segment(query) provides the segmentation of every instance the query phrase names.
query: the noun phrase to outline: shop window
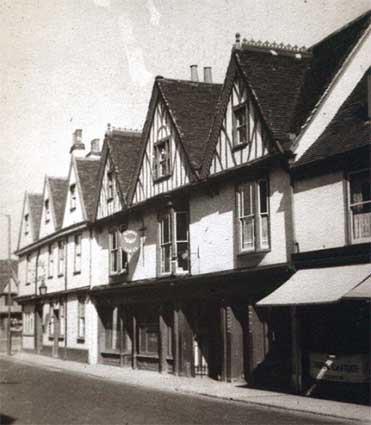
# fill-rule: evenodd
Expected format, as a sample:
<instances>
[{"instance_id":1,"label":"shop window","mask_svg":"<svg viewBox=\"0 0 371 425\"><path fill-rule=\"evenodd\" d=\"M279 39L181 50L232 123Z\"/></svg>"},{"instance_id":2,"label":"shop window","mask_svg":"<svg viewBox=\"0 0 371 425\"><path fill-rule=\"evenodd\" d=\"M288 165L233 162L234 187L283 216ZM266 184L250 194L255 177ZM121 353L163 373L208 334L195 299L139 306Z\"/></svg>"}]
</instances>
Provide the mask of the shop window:
<instances>
[{"instance_id":1,"label":"shop window","mask_svg":"<svg viewBox=\"0 0 371 425\"><path fill-rule=\"evenodd\" d=\"M34 316L33 312L25 312L23 315L23 333L27 335L32 335L34 332Z\"/></svg>"},{"instance_id":2,"label":"shop window","mask_svg":"<svg viewBox=\"0 0 371 425\"><path fill-rule=\"evenodd\" d=\"M350 224L351 240L354 242L365 242L371 240L371 200L370 187L371 183L370 174L370 169L352 173L349 176L349 204Z\"/></svg>"},{"instance_id":3,"label":"shop window","mask_svg":"<svg viewBox=\"0 0 371 425\"><path fill-rule=\"evenodd\" d=\"M76 209L76 184L71 184L70 187L70 211L72 211Z\"/></svg>"},{"instance_id":4,"label":"shop window","mask_svg":"<svg viewBox=\"0 0 371 425\"><path fill-rule=\"evenodd\" d=\"M115 306L111 309L107 309L106 313L105 322L105 348L108 350L120 350L120 323L119 310L119 306Z\"/></svg>"},{"instance_id":5,"label":"shop window","mask_svg":"<svg viewBox=\"0 0 371 425\"><path fill-rule=\"evenodd\" d=\"M85 299L83 298L78 298L78 342L84 342L85 338Z\"/></svg>"},{"instance_id":6,"label":"shop window","mask_svg":"<svg viewBox=\"0 0 371 425\"><path fill-rule=\"evenodd\" d=\"M239 185L237 192L237 210L238 226L239 246L240 252L259 251L269 250L270 245L269 234L269 193L268 182L265 178L254 182L249 182Z\"/></svg>"},{"instance_id":7,"label":"shop window","mask_svg":"<svg viewBox=\"0 0 371 425\"><path fill-rule=\"evenodd\" d=\"M81 241L82 237L81 234L76 234L74 237L74 273L78 273L81 272L81 258L82 254L81 247Z\"/></svg>"},{"instance_id":8,"label":"shop window","mask_svg":"<svg viewBox=\"0 0 371 425\"><path fill-rule=\"evenodd\" d=\"M54 248L52 244L51 243L48 247L48 276L49 278L53 277L54 267Z\"/></svg>"},{"instance_id":9,"label":"shop window","mask_svg":"<svg viewBox=\"0 0 371 425\"><path fill-rule=\"evenodd\" d=\"M158 356L159 344L158 316L154 309L147 309L146 311L142 311L138 318L138 344L139 354L150 355Z\"/></svg>"},{"instance_id":10,"label":"shop window","mask_svg":"<svg viewBox=\"0 0 371 425\"><path fill-rule=\"evenodd\" d=\"M171 208L169 211L161 215L159 221L160 230L159 231L160 236L159 240L160 248L160 274L167 274L172 272L179 273L187 273L189 270L189 230L188 213L185 211L177 211Z\"/></svg>"},{"instance_id":11,"label":"shop window","mask_svg":"<svg viewBox=\"0 0 371 425\"><path fill-rule=\"evenodd\" d=\"M65 241L61 240L59 241L58 242L58 276L62 276L64 273L65 255L65 249L64 242Z\"/></svg>"},{"instance_id":12,"label":"shop window","mask_svg":"<svg viewBox=\"0 0 371 425\"><path fill-rule=\"evenodd\" d=\"M169 137L159 141L154 145L153 169L154 180L159 179L170 175L170 141Z\"/></svg>"}]
</instances>

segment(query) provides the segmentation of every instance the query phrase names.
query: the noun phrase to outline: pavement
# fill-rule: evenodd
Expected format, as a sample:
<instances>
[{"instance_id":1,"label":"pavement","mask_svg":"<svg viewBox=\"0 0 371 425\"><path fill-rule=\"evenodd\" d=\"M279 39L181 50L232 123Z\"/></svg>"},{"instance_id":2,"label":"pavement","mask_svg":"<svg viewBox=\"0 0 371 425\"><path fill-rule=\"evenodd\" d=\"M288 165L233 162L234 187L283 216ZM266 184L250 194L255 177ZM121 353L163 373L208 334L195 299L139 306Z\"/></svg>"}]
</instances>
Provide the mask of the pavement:
<instances>
[{"instance_id":1,"label":"pavement","mask_svg":"<svg viewBox=\"0 0 371 425\"><path fill-rule=\"evenodd\" d=\"M130 368L121 368L101 364L91 365L23 352L19 352L11 356L11 360L27 364L47 368L62 370L68 372L88 375L105 380L124 383L128 385L139 386L163 391L205 396L226 400L230 400L274 408L326 416L360 422L364 424L371 424L371 410L369 406L326 400L312 398L281 393L247 388L240 383L231 383L219 382L206 377L186 378L173 375L141 370L134 370Z\"/></svg>"}]
</instances>

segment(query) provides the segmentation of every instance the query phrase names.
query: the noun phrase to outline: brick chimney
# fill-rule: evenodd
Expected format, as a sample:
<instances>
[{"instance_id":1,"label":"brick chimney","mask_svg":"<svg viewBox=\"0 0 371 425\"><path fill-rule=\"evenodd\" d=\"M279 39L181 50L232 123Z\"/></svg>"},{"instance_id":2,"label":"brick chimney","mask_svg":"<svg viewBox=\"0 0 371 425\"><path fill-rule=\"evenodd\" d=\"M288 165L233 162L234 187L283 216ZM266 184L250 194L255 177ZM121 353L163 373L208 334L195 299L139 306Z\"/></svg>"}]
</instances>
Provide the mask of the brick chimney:
<instances>
[{"instance_id":1,"label":"brick chimney","mask_svg":"<svg viewBox=\"0 0 371 425\"><path fill-rule=\"evenodd\" d=\"M198 76L198 74L197 65L192 65L190 66L191 70L191 81L197 82L199 81Z\"/></svg>"},{"instance_id":2,"label":"brick chimney","mask_svg":"<svg viewBox=\"0 0 371 425\"><path fill-rule=\"evenodd\" d=\"M91 140L91 147L90 152L85 156L88 157L96 157L101 155L99 142L100 142L98 138Z\"/></svg>"},{"instance_id":3,"label":"brick chimney","mask_svg":"<svg viewBox=\"0 0 371 425\"><path fill-rule=\"evenodd\" d=\"M82 130L80 129L76 129L73 134L72 146L71 146L70 150L70 154L76 157L80 157L84 155L85 146L82 142Z\"/></svg>"},{"instance_id":4,"label":"brick chimney","mask_svg":"<svg viewBox=\"0 0 371 425\"><path fill-rule=\"evenodd\" d=\"M208 66L209 67L204 67L204 82L207 83L212 83L212 68Z\"/></svg>"}]
</instances>

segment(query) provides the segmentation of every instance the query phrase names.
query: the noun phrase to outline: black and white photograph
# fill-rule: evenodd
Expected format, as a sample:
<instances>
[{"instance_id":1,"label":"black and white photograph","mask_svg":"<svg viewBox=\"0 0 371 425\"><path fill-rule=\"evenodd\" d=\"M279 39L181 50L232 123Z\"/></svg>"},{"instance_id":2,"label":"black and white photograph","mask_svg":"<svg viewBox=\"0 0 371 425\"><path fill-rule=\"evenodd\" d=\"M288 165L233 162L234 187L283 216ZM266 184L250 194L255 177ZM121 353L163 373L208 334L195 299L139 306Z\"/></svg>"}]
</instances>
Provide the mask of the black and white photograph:
<instances>
[{"instance_id":1,"label":"black and white photograph","mask_svg":"<svg viewBox=\"0 0 371 425\"><path fill-rule=\"evenodd\" d=\"M371 425L370 367L371 317L371 0L0 0L0 425L296 425Z\"/></svg>"}]
</instances>

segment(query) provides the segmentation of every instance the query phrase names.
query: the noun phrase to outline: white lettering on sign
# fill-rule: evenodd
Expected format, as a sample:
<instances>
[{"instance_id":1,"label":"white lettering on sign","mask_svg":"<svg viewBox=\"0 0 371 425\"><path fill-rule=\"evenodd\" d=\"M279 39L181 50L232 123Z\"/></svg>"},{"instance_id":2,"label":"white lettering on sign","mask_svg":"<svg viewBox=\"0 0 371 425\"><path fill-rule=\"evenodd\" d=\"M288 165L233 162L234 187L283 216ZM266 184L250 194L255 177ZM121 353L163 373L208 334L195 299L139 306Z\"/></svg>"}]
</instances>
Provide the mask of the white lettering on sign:
<instances>
[{"instance_id":1,"label":"white lettering on sign","mask_svg":"<svg viewBox=\"0 0 371 425\"><path fill-rule=\"evenodd\" d=\"M310 353L310 374L312 378L338 382L359 383L369 382L370 378L369 373L369 362L367 354L349 355L335 355L331 362L328 361L329 355L322 353Z\"/></svg>"},{"instance_id":2,"label":"white lettering on sign","mask_svg":"<svg viewBox=\"0 0 371 425\"><path fill-rule=\"evenodd\" d=\"M140 249L140 240L139 236L137 232L133 230L127 230L122 233L121 238L121 244L122 248L125 252L129 254L133 254Z\"/></svg>"}]
</instances>

